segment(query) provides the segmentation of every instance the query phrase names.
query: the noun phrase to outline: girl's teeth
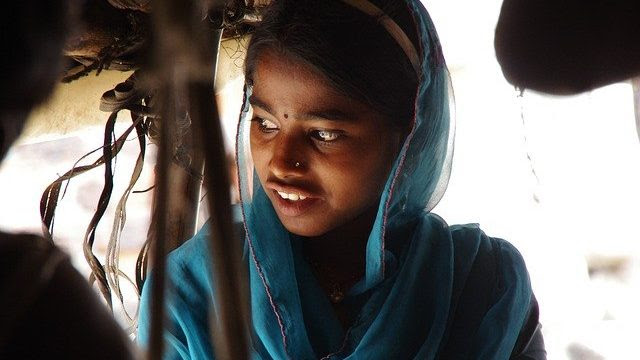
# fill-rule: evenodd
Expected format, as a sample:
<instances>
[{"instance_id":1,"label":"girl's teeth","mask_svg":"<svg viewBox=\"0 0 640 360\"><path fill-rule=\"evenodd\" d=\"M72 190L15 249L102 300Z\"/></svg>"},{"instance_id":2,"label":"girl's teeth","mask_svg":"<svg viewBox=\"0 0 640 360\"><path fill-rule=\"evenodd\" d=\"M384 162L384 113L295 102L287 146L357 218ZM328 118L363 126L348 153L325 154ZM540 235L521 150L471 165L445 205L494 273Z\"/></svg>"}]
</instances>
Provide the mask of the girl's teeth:
<instances>
[{"instance_id":1,"label":"girl's teeth","mask_svg":"<svg viewBox=\"0 0 640 360\"><path fill-rule=\"evenodd\" d=\"M290 194L283 192L279 192L278 190L278 194L284 199L287 199L293 201L304 200L308 197L302 195L294 194Z\"/></svg>"}]
</instances>

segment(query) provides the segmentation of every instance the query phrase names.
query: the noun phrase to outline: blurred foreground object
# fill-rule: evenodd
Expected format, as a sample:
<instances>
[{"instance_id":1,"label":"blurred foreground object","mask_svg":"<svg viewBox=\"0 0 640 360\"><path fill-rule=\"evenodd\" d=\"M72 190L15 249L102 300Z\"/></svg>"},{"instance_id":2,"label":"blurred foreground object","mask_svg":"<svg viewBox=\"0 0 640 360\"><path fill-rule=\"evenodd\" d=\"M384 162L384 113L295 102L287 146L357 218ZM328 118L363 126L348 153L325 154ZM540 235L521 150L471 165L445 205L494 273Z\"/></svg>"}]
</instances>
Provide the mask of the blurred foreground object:
<instances>
[{"instance_id":1,"label":"blurred foreground object","mask_svg":"<svg viewBox=\"0 0 640 360\"><path fill-rule=\"evenodd\" d=\"M239 284L245 283L241 264L242 252L241 245L235 240L232 222L229 194L229 184L221 126L215 96L214 88L219 51L224 29L244 19L244 1L213 1L201 3L197 1L178 2L159 0L154 3L153 24L155 44L153 68L159 82L158 88L161 119L166 120L161 123L158 157L156 197L152 225L155 231L151 244L153 250L154 280L151 284L151 326L148 350L148 359L162 358L164 349L165 288L171 288L171 284L165 284L167 244L170 217L166 210L171 202L177 201L170 198L170 164L176 124L168 120L174 118L177 113L176 99L186 99L187 113L192 122L195 154L205 162L197 161L200 174L203 164L208 174L205 178L210 213L211 235L209 241L218 311L209 320L217 335L212 339L215 346L216 359L247 359L247 340L244 326L248 320L248 309L242 305L246 303L246 293Z\"/></svg>"},{"instance_id":2,"label":"blurred foreground object","mask_svg":"<svg viewBox=\"0 0 640 360\"><path fill-rule=\"evenodd\" d=\"M0 253L4 260L0 266L0 359L42 359L46 358L77 359L133 359L130 342L85 280L73 267L68 257L51 243L33 235L13 235L0 232Z\"/></svg>"},{"instance_id":3,"label":"blurred foreground object","mask_svg":"<svg viewBox=\"0 0 640 360\"><path fill-rule=\"evenodd\" d=\"M640 1L621 1L571 0L563 1L541 0L504 0L495 33L495 44L496 55L506 79L518 88L535 90L552 94L574 94L631 78L640 75Z\"/></svg>"},{"instance_id":4,"label":"blurred foreground object","mask_svg":"<svg viewBox=\"0 0 640 360\"><path fill-rule=\"evenodd\" d=\"M19 235L0 232L0 255L3 259L0 265L0 359L33 359L46 358L83 359L132 359L129 341L98 299L87 283L73 267L66 255L49 242L34 235ZM62 47L71 24L73 2L59 0L10 2L2 13L2 64L0 68L2 79L0 114L0 160L20 133L27 116L33 107L44 101L49 95L62 70ZM12 206L3 201L3 206Z\"/></svg>"}]
</instances>

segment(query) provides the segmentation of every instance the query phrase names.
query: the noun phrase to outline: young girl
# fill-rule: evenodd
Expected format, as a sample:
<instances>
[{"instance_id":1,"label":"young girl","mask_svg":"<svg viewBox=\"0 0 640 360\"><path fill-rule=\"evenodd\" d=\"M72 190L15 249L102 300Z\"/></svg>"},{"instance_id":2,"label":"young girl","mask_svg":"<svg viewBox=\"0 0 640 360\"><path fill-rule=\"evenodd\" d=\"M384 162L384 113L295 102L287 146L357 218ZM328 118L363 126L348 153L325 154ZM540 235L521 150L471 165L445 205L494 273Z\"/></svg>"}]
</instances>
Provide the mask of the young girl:
<instances>
[{"instance_id":1,"label":"young girl","mask_svg":"<svg viewBox=\"0 0 640 360\"><path fill-rule=\"evenodd\" d=\"M252 359L510 359L545 358L539 327L537 309L522 256L508 242L488 237L474 225L449 227L441 218L429 212L442 196L448 180L452 150L448 103L448 75L437 35L426 9L416 0L277 0L272 3L251 38L245 63L246 89L237 142L243 228L250 285L251 326L250 331ZM208 321L215 303L206 227L171 255L167 264L174 290L168 300L167 358L200 359L213 358ZM150 286L145 286L141 309L140 342L147 342Z\"/></svg>"}]
</instances>

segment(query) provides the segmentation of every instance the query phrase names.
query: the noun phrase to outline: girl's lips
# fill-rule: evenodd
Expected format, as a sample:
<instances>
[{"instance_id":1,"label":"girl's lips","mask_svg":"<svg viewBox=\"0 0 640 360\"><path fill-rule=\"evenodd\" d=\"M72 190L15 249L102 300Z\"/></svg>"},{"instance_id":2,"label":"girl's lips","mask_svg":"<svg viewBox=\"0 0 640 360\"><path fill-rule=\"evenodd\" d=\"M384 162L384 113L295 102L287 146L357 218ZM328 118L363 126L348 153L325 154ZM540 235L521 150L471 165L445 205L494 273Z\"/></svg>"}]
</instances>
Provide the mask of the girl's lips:
<instances>
[{"instance_id":1,"label":"girl's lips","mask_svg":"<svg viewBox=\"0 0 640 360\"><path fill-rule=\"evenodd\" d=\"M284 216L293 217L301 216L307 212L316 204L321 200L318 198L308 197L303 200L298 200L294 201L282 198L275 189L271 191L272 194L273 204L277 211Z\"/></svg>"},{"instance_id":2,"label":"girl's lips","mask_svg":"<svg viewBox=\"0 0 640 360\"><path fill-rule=\"evenodd\" d=\"M267 181L265 185L266 188L280 192L291 194L301 195L307 198L320 198L319 195L311 191L295 186L283 184L273 181Z\"/></svg>"},{"instance_id":3,"label":"girl's lips","mask_svg":"<svg viewBox=\"0 0 640 360\"><path fill-rule=\"evenodd\" d=\"M272 202L278 213L290 217L295 217L300 216L309 211L313 206L321 201L320 196L316 193L294 186L271 181L267 181L266 186L270 191L271 193ZM293 201L281 197L279 193L295 194L306 198Z\"/></svg>"}]
</instances>

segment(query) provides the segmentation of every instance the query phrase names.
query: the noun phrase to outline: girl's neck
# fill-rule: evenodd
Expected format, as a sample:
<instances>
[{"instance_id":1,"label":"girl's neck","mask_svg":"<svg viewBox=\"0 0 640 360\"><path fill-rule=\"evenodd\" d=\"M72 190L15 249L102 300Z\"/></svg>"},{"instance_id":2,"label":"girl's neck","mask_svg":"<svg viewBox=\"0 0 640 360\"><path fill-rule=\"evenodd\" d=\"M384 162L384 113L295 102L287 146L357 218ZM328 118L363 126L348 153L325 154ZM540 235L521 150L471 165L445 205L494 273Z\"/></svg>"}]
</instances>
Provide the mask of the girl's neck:
<instances>
[{"instance_id":1,"label":"girl's neck","mask_svg":"<svg viewBox=\"0 0 640 360\"><path fill-rule=\"evenodd\" d=\"M335 314L345 330L350 327L355 317L355 312L347 306L342 301L351 287L356 284L358 280L364 276L366 265L366 245L377 211L377 207L373 207L349 223L321 236L305 239L303 245L303 254L309 263L318 283L331 301Z\"/></svg>"},{"instance_id":2,"label":"girl's neck","mask_svg":"<svg viewBox=\"0 0 640 360\"><path fill-rule=\"evenodd\" d=\"M364 271L367 241L377 213L377 207L372 207L350 222L320 236L307 238L304 241L304 253L306 258L311 261L320 264L335 267L341 270L355 270L359 268Z\"/></svg>"}]
</instances>

